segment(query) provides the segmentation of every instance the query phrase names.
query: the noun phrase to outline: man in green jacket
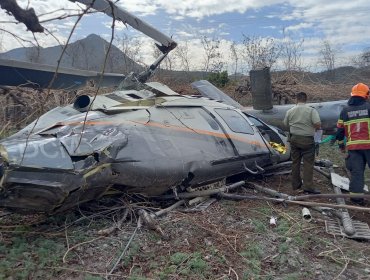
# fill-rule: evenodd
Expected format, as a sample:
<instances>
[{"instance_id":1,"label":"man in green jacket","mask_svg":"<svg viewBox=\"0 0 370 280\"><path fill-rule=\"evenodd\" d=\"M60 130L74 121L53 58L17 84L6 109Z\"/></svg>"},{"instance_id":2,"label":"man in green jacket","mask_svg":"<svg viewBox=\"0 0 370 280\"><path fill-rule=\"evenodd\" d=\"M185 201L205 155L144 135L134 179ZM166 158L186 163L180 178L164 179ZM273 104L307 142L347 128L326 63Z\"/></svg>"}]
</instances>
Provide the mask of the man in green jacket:
<instances>
[{"instance_id":1,"label":"man in green jacket","mask_svg":"<svg viewBox=\"0 0 370 280\"><path fill-rule=\"evenodd\" d=\"M297 102L295 106L287 111L284 120L284 124L289 128L290 138L292 165L292 184L293 190L297 190L301 188L303 184L303 190L309 193L318 194L321 192L313 188L313 171L315 156L315 146L314 137L315 131L321 128L321 121L317 110L307 105L306 106L307 96L305 92L299 92L296 96ZM301 161L303 157L303 182L302 181L300 171Z\"/></svg>"}]
</instances>

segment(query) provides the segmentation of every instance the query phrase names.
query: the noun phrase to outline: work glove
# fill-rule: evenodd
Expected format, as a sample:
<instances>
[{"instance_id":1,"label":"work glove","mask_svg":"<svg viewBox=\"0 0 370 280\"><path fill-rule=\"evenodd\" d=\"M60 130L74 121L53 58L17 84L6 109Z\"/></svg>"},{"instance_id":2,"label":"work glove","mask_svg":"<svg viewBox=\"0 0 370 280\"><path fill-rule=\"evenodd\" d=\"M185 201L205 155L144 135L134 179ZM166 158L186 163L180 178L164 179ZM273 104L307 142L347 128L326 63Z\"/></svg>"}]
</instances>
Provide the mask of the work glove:
<instances>
[{"instance_id":1,"label":"work glove","mask_svg":"<svg viewBox=\"0 0 370 280\"><path fill-rule=\"evenodd\" d=\"M330 140L330 145L333 146L334 145L336 141L336 137L334 136L332 136Z\"/></svg>"}]
</instances>

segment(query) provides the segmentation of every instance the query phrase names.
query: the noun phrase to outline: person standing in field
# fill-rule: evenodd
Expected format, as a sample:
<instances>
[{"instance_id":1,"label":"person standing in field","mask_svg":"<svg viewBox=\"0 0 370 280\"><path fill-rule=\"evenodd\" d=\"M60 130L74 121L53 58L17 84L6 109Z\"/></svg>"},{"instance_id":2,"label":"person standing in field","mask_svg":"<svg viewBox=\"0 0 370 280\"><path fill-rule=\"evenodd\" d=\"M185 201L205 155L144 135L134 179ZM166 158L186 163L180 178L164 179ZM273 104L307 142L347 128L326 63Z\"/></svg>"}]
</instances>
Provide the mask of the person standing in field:
<instances>
[{"instance_id":1,"label":"person standing in field","mask_svg":"<svg viewBox=\"0 0 370 280\"><path fill-rule=\"evenodd\" d=\"M336 140L338 140L339 147L344 154L347 148L348 153L345 160L346 168L351 172L350 185L349 189L351 194L363 194L364 188L364 171L367 163L370 168L370 104L367 102L369 97L369 88L366 84L358 83L351 89L351 96L346 106L341 111L337 124ZM352 203L363 205L365 200L362 198L351 198ZM344 144L344 140L345 136L347 140L346 144Z\"/></svg>"},{"instance_id":2,"label":"person standing in field","mask_svg":"<svg viewBox=\"0 0 370 280\"><path fill-rule=\"evenodd\" d=\"M284 119L284 123L289 129L289 140L291 147L292 169L292 186L293 190L297 190L303 187L303 190L309 193L318 194L321 192L313 187L313 172L315 156L315 146L314 137L315 131L321 128L321 121L317 110L307 105L307 95L303 92L299 92L296 96L296 105L287 111ZM301 176L301 162L303 158L303 182Z\"/></svg>"}]
</instances>

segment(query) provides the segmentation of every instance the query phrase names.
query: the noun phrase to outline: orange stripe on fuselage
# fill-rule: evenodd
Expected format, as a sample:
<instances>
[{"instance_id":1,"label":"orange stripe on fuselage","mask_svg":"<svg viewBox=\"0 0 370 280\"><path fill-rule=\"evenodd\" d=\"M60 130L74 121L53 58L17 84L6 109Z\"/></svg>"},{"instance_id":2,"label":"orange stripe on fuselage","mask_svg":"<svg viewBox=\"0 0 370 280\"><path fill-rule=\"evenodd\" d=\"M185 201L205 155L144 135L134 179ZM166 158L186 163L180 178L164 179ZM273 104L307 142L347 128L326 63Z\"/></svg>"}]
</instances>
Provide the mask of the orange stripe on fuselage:
<instances>
[{"instance_id":1,"label":"orange stripe on fuselage","mask_svg":"<svg viewBox=\"0 0 370 280\"><path fill-rule=\"evenodd\" d=\"M85 124L86 126L101 125L116 125L122 123L128 122L142 125L147 126L155 127L165 129L169 129L184 132L193 133L212 136L219 138L236 140L242 142L257 146L261 148L266 147L265 143L253 140L249 140L239 136L235 135L228 135L228 136L223 133L219 133L205 130L198 129L194 129L173 125L165 125L160 123L152 122L154 121L149 122L131 121L86 121ZM73 125L71 126L79 125L83 125L83 122L60 122L59 125Z\"/></svg>"}]
</instances>

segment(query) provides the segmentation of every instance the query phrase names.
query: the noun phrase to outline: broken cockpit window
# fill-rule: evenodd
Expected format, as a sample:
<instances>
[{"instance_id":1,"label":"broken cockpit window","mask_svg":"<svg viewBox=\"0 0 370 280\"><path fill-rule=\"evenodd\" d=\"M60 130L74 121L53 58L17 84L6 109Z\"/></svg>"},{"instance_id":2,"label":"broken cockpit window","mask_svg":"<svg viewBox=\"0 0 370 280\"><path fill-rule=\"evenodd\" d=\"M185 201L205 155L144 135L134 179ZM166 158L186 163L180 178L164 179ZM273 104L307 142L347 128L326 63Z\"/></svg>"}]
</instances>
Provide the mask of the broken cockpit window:
<instances>
[{"instance_id":1,"label":"broken cockpit window","mask_svg":"<svg viewBox=\"0 0 370 280\"><path fill-rule=\"evenodd\" d=\"M234 110L228 109L215 109L215 110L221 117L233 132L239 133L250 134L254 134L254 131L252 127L248 122L241 114Z\"/></svg>"}]
</instances>

